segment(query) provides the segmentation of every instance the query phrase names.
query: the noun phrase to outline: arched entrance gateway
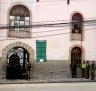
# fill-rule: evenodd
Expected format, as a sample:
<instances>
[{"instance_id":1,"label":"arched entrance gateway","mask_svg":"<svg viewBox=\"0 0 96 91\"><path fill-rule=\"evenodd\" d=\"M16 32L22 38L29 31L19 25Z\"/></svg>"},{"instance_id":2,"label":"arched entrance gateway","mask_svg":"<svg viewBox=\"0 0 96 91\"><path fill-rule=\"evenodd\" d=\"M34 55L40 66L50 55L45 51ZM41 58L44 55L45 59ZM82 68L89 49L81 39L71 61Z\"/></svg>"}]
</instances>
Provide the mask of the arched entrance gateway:
<instances>
[{"instance_id":1,"label":"arched entrance gateway","mask_svg":"<svg viewBox=\"0 0 96 91\"><path fill-rule=\"evenodd\" d=\"M81 64L82 56L82 51L80 47L74 47L71 51L71 64L74 60L77 64Z\"/></svg>"},{"instance_id":2,"label":"arched entrance gateway","mask_svg":"<svg viewBox=\"0 0 96 91\"><path fill-rule=\"evenodd\" d=\"M27 78L22 75L23 74L27 73L26 72L25 64L28 60L29 62L29 54L27 50L23 48L19 47L15 47L13 48L8 51L7 58L7 73L6 78L9 79L18 79Z\"/></svg>"},{"instance_id":3,"label":"arched entrance gateway","mask_svg":"<svg viewBox=\"0 0 96 91\"><path fill-rule=\"evenodd\" d=\"M15 42L17 43L13 43L9 45L5 48L4 47L3 54L4 54L3 57L4 59L1 61L5 64L6 62L6 70L5 68L6 75L6 79L26 79L26 76L23 74L26 74L25 65L25 63L29 61L33 64L32 61L33 63L34 57L34 52L32 48L28 45L24 43L20 42ZM2 71L4 71L3 68Z\"/></svg>"}]
</instances>

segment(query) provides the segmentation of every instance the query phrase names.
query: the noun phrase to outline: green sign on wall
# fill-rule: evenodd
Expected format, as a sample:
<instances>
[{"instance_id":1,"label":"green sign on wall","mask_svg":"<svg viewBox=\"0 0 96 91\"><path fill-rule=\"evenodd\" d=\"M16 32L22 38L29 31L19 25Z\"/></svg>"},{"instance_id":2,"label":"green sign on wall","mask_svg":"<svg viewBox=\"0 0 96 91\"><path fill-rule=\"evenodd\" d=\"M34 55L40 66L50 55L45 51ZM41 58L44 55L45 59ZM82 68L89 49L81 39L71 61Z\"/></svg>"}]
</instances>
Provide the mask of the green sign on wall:
<instances>
[{"instance_id":1,"label":"green sign on wall","mask_svg":"<svg viewBox=\"0 0 96 91\"><path fill-rule=\"evenodd\" d=\"M46 58L46 40L36 40L36 61L39 62L46 62L47 61Z\"/></svg>"}]
</instances>

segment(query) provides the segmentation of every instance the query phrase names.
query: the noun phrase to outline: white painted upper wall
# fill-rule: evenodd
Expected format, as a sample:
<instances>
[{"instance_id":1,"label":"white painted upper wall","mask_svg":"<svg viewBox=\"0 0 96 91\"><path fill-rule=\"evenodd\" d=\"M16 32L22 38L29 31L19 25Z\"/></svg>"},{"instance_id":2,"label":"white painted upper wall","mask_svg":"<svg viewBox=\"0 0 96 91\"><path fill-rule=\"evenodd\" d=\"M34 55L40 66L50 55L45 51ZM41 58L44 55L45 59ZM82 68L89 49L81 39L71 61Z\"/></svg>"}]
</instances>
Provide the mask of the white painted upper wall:
<instances>
[{"instance_id":1,"label":"white painted upper wall","mask_svg":"<svg viewBox=\"0 0 96 91\"><path fill-rule=\"evenodd\" d=\"M26 6L29 10L31 14L31 21L32 23L36 22L45 23L49 23L66 22L71 22L71 18L74 13L76 12L80 12L83 16L84 20L96 19L96 0L70 0L70 4L68 6L67 1L68 0L41 0L38 2L35 1L37 0L0 0L1 3L0 8L0 24L7 25L8 25L9 19L9 12L12 6L16 5L17 4L22 4ZM47 59L52 60L68 60L69 58L69 50L71 46L76 45L81 45L81 41L70 41L70 33L69 34L65 34L56 36L46 37L37 37L40 36L51 35L65 33L70 32L70 25L66 27L52 28L44 28L46 27L40 28L33 28L31 29L32 33L32 37L36 37L38 38L26 39L21 39L11 40L13 41L8 40L0 41L1 48L0 52L0 56L2 56L2 49L6 47L7 45L16 41L21 41L27 44L29 44L36 52L36 44L35 40L41 40L39 39L46 40L47 40ZM83 27L84 33L84 40L82 43L82 45L85 51L85 59L88 60L96 60L96 40L95 42L96 36L96 27L95 25L93 26L85 26ZM2 40L7 38L7 29L3 30L0 30L0 36L3 36L1 37L0 38ZM51 30L52 32L48 32L36 33L33 32L47 31L50 31ZM57 30L59 31L52 31L52 30ZM53 54L55 55L57 56L53 56ZM56 22L51 22L54 21ZM65 30L60 30L63 29ZM44 22L45 21L47 22Z\"/></svg>"}]
</instances>

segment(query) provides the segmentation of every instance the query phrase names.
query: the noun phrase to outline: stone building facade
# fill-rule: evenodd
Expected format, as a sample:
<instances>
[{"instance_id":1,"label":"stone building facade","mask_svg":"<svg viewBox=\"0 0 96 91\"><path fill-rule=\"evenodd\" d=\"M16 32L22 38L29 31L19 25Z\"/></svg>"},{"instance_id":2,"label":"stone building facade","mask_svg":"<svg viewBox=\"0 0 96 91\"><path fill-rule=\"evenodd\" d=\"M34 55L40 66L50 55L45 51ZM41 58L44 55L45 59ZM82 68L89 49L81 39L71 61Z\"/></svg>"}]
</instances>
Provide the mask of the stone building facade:
<instances>
[{"instance_id":1,"label":"stone building facade","mask_svg":"<svg viewBox=\"0 0 96 91\"><path fill-rule=\"evenodd\" d=\"M69 66L72 61L75 60L78 65L83 61L83 60L88 61L96 60L96 43L95 39L96 29L95 23L96 17L96 10L95 12L96 4L95 6L96 1L94 0L68 0L70 1L68 4L67 0L36 0L0 0L0 78L2 79L6 79L8 74L13 75L15 74L14 70L18 71L17 70L14 66L18 65L18 64L22 66L22 67L24 71L26 61L30 62L32 66L31 73L31 77L48 77L52 74L53 77L70 77L70 73ZM8 66L12 66L14 68L13 73L8 71ZM80 74L80 71L78 71L78 74ZM20 78L16 78L14 79L18 79Z\"/></svg>"}]
</instances>

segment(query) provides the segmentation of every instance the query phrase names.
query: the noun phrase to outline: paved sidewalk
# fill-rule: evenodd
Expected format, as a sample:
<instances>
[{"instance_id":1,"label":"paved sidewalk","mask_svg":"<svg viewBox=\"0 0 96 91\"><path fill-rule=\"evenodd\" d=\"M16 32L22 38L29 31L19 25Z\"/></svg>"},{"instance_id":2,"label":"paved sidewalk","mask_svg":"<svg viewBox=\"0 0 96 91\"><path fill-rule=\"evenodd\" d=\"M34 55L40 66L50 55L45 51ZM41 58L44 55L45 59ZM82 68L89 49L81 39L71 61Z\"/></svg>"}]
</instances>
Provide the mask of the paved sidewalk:
<instances>
[{"instance_id":1,"label":"paved sidewalk","mask_svg":"<svg viewBox=\"0 0 96 91\"><path fill-rule=\"evenodd\" d=\"M26 80L22 79L24 80L8 80L4 79L0 80L0 84L27 84L40 83L66 83L79 82L96 82L96 80L92 80L83 78L52 78L48 79L31 79L30 81Z\"/></svg>"}]
</instances>

